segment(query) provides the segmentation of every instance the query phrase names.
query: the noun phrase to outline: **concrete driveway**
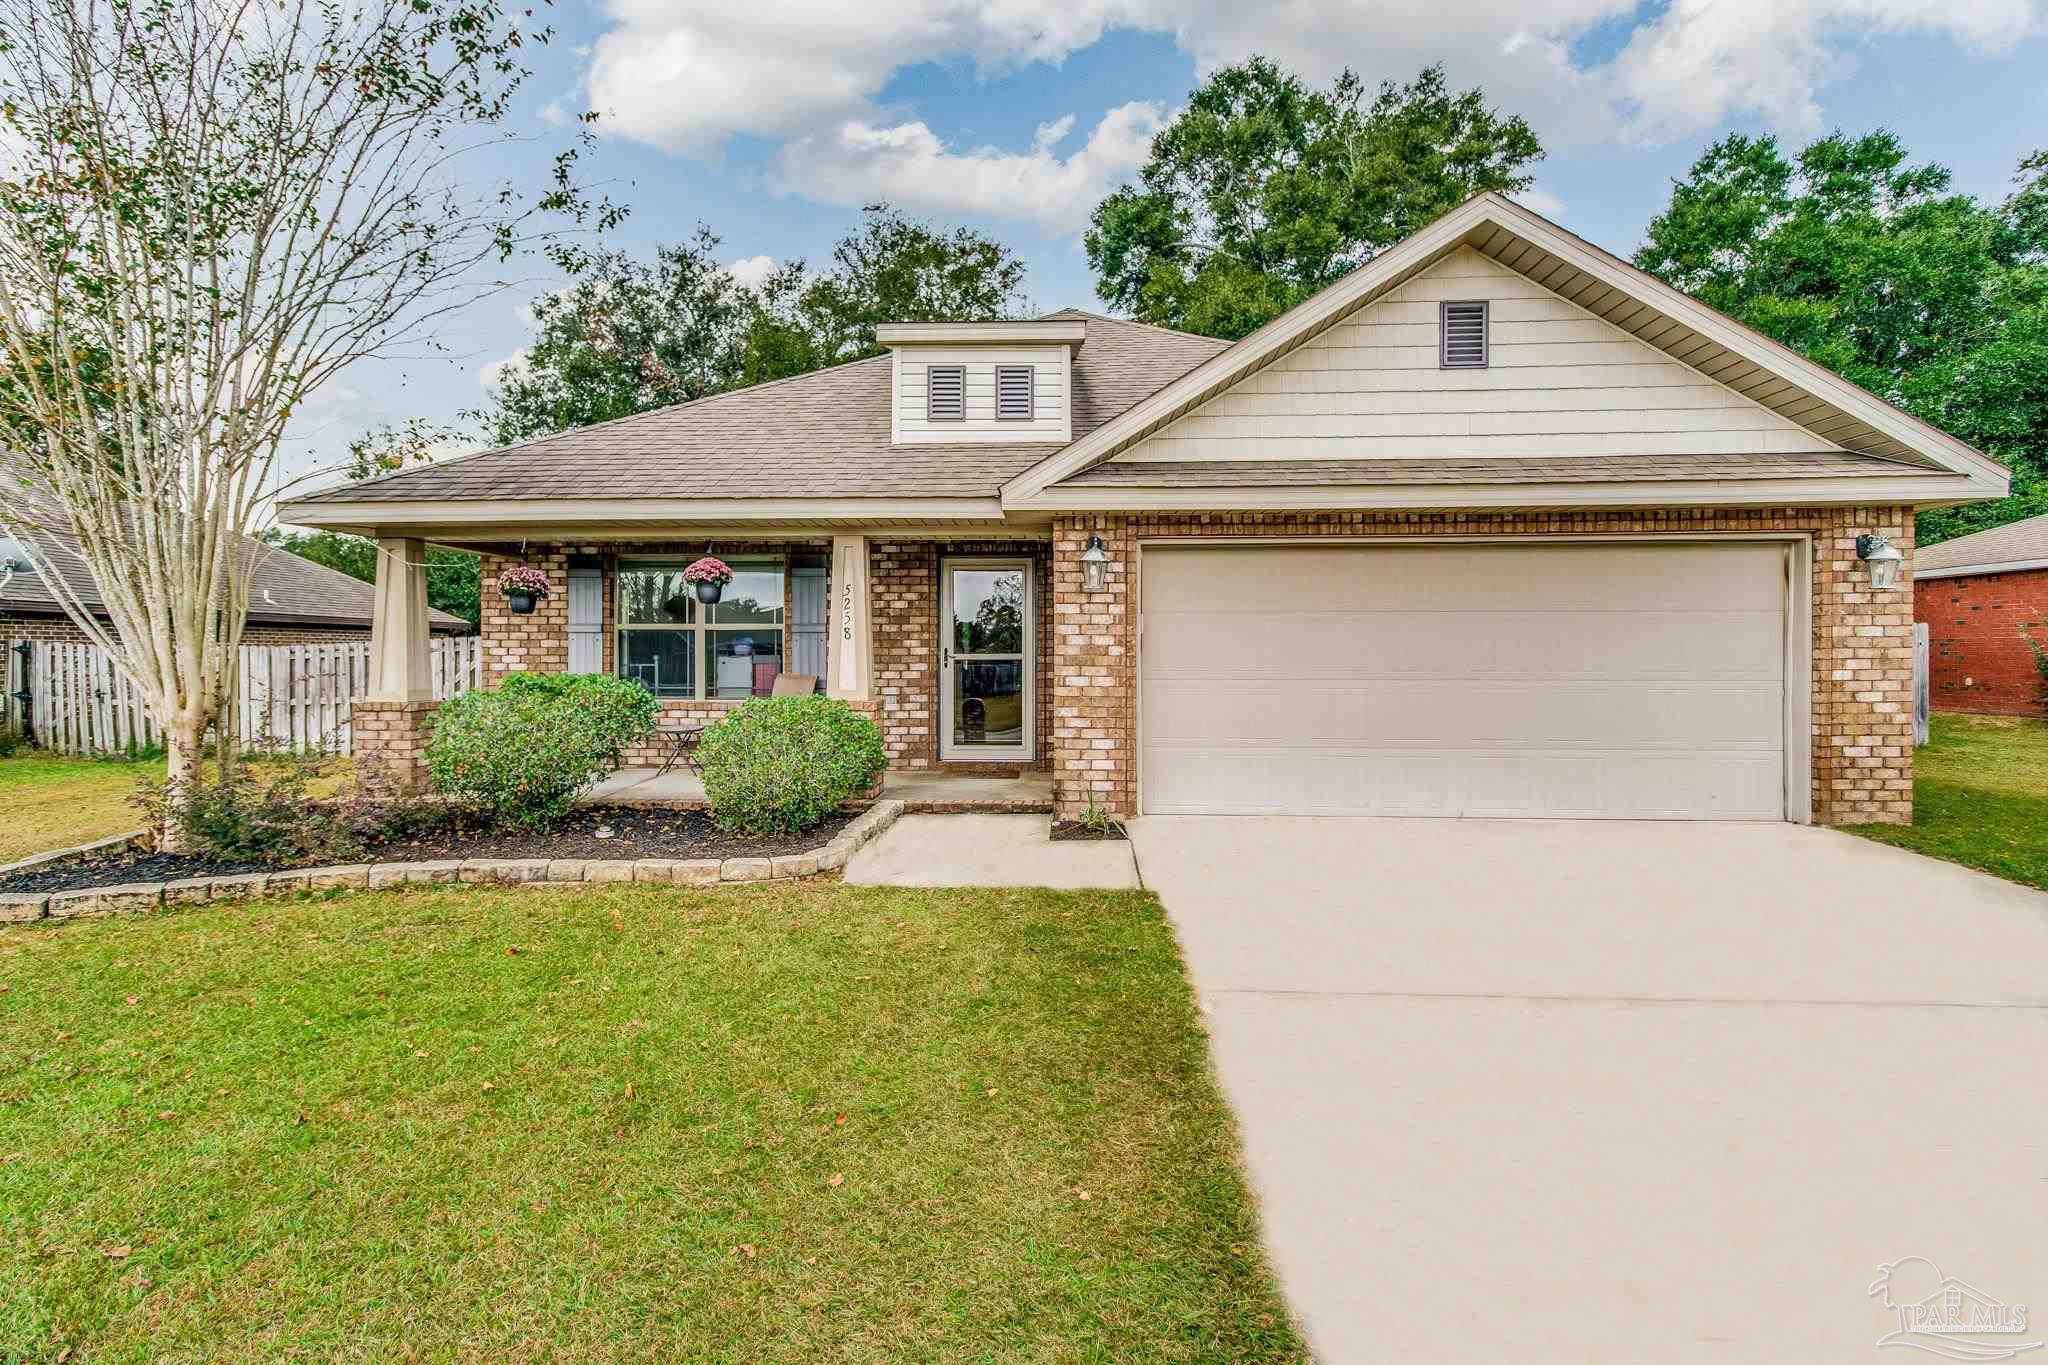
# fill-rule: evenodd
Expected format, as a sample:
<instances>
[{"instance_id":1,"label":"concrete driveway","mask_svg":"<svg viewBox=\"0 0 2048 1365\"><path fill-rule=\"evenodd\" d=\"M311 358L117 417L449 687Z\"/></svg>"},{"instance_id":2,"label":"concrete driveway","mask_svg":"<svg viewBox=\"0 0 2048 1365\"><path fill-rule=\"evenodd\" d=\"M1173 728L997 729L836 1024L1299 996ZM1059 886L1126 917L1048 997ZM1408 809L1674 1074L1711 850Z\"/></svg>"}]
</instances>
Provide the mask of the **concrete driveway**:
<instances>
[{"instance_id":1,"label":"concrete driveway","mask_svg":"<svg viewBox=\"0 0 2048 1365\"><path fill-rule=\"evenodd\" d=\"M1777 825L1146 818L1132 826L1143 879L1162 895L1188 958L1242 1136L1279 1275L1321 1361L1829 1362L1916 1358L1877 1343L1900 1326L1896 1306L1933 1293L1945 1275L2007 1305L2032 1305L2028 1331L1968 1337L1993 1351L2025 1348L2048 1334L2048 895L1835 832ZM1868 1291L1890 1265L1890 1297ZM1903 1345L1953 1345L1924 1332Z\"/></svg>"}]
</instances>

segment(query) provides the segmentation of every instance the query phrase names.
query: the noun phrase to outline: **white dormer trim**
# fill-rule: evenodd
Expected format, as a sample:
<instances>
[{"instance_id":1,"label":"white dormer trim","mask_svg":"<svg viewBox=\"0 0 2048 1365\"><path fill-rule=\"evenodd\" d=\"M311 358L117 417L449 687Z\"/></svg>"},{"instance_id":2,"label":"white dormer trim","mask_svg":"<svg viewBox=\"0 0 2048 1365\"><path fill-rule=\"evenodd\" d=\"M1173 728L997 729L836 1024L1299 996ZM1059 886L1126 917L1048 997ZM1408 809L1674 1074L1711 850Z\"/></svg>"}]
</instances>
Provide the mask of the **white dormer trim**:
<instances>
[{"instance_id":1,"label":"white dormer trim","mask_svg":"<svg viewBox=\"0 0 2048 1365\"><path fill-rule=\"evenodd\" d=\"M948 347L977 346L1065 346L1070 350L1079 349L1086 337L1086 320L1052 320L967 322L891 323L877 325L876 331L877 343L886 346L924 345Z\"/></svg>"}]
</instances>

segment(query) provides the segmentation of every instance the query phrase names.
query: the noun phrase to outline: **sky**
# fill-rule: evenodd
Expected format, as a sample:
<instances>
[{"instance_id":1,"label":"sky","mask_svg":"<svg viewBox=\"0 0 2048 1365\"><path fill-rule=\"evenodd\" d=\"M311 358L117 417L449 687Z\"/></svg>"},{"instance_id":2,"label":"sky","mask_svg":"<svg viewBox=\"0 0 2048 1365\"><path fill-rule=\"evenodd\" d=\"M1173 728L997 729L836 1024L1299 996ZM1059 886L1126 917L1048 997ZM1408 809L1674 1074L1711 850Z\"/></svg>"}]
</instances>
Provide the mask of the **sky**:
<instances>
[{"instance_id":1,"label":"sky","mask_svg":"<svg viewBox=\"0 0 2048 1365\"><path fill-rule=\"evenodd\" d=\"M1501 111L1526 117L1548 150L1524 202L1610 250L1627 256L1699 150L1727 132L1775 133L1791 148L1830 130L1894 129L1915 157L1951 167L1959 190L2002 199L2019 160L2048 141L2048 0L1262 0L744 0L562 0L512 120L520 141L475 170L535 184L588 109L600 115L583 173L632 211L609 244L645 255L705 224L722 238L721 256L742 279L794 258L823 263L869 201L884 200L940 225L969 224L1009 244L1027 263L1026 295L1037 312L1073 305L1102 310L1080 241L1090 210L1143 163L1150 138L1214 69L1259 52L1319 84L1348 66L1370 81L1406 81L1439 60L1456 88L1478 85ZM291 475L336 463L359 434L417 416L448 423L488 402L490 375L530 339L531 299L560 283L533 264L401 356L359 364L313 398L295 421L282 462Z\"/></svg>"}]
</instances>

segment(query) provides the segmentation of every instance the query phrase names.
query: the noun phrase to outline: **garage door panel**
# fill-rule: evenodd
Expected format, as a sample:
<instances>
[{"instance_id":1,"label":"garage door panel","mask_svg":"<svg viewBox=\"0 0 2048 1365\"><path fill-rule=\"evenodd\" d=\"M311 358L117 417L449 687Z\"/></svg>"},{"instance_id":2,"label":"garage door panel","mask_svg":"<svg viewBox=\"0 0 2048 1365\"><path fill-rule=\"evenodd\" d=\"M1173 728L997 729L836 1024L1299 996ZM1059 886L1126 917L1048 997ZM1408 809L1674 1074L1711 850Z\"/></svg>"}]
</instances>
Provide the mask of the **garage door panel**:
<instances>
[{"instance_id":1,"label":"garage door panel","mask_svg":"<svg viewBox=\"0 0 2048 1365\"><path fill-rule=\"evenodd\" d=\"M1404 817L1775 820L1782 814L1782 768L1779 755L1768 751L1652 754L1622 750L1576 750L1567 752L1298 749L1183 749L1167 745L1155 750L1146 776L1167 794L1147 801L1148 813ZM1176 800L1174 793L1212 791L1218 795Z\"/></svg>"},{"instance_id":2,"label":"garage door panel","mask_svg":"<svg viewBox=\"0 0 2048 1365\"><path fill-rule=\"evenodd\" d=\"M1260 547L1256 549L1148 549L1141 564L1141 801L1148 812L1522 817L1775 819L1784 816L1785 623L1783 549L1775 544Z\"/></svg>"},{"instance_id":3,"label":"garage door panel","mask_svg":"<svg viewBox=\"0 0 2048 1365\"><path fill-rule=\"evenodd\" d=\"M1312 603L1321 611L1409 610L1421 605L1452 611L1482 610L1511 603L1516 610L1535 612L1580 609L1692 612L1706 607L1771 612L1782 610L1781 547L1767 543L1506 545L1477 552L1471 544L1360 547L1353 551L1325 546L1252 546L1240 548L1154 548L1147 556L1200 567L1145 589L1147 611L1202 611L1217 607L1246 612ZM1539 574L1529 571L1533 556L1546 564Z\"/></svg>"},{"instance_id":4,"label":"garage door panel","mask_svg":"<svg viewBox=\"0 0 2048 1365\"><path fill-rule=\"evenodd\" d=\"M1237 688L1223 706L1215 689L1204 682L1161 684L1148 694L1147 738L1163 743L1255 744L1278 749L1310 749L1334 745L1453 750L1463 748L1706 749L1751 748L1777 752L1784 693L1778 683L1603 683L1541 684L1445 679L1428 681L1368 680L1350 684L1287 683Z\"/></svg>"},{"instance_id":5,"label":"garage door panel","mask_svg":"<svg viewBox=\"0 0 2048 1365\"><path fill-rule=\"evenodd\" d=\"M1469 612L1297 612L1268 616L1226 612L1146 613L1147 644L1175 661L1175 679L1202 678L1228 687L1276 667L1304 679L1508 677L1537 679L1666 678L1776 681L1782 673L1782 612L1712 610L1681 617L1668 613L1579 611L1535 614L1493 609Z\"/></svg>"}]
</instances>

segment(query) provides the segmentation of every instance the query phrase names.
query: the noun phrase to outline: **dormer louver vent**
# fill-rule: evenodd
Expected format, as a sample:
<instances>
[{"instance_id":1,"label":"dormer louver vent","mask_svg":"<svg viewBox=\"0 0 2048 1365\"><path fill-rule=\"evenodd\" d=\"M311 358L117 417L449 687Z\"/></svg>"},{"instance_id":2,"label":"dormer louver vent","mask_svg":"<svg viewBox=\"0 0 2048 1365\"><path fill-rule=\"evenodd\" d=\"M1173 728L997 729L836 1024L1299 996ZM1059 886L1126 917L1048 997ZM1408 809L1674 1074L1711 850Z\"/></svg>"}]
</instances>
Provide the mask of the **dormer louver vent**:
<instances>
[{"instance_id":1,"label":"dormer louver vent","mask_svg":"<svg viewBox=\"0 0 2048 1365\"><path fill-rule=\"evenodd\" d=\"M1440 364L1442 368L1484 368L1488 366L1488 304L1484 301L1443 302L1441 310Z\"/></svg>"},{"instance_id":2,"label":"dormer louver vent","mask_svg":"<svg viewBox=\"0 0 2048 1365\"><path fill-rule=\"evenodd\" d=\"M966 416L965 368L960 366L931 366L927 372L927 416L930 421L964 421Z\"/></svg>"},{"instance_id":3,"label":"dormer louver vent","mask_svg":"<svg viewBox=\"0 0 2048 1365\"><path fill-rule=\"evenodd\" d=\"M995 371L996 403L996 419L1003 421L1030 421L1034 415L1034 369L1030 366L998 366Z\"/></svg>"}]
</instances>

